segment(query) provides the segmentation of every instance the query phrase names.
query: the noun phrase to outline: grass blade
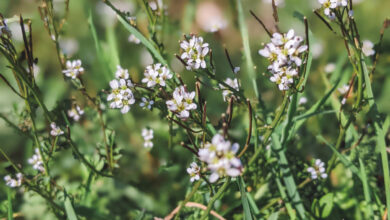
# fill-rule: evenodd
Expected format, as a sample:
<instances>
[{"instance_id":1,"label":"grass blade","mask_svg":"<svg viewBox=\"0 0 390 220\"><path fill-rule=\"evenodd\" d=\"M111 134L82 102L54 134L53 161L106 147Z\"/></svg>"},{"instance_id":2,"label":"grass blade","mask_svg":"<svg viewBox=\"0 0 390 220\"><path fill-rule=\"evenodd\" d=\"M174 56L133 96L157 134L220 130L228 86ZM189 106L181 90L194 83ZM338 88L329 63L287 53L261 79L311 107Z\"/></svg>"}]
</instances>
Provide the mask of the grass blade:
<instances>
[{"instance_id":1,"label":"grass blade","mask_svg":"<svg viewBox=\"0 0 390 220\"><path fill-rule=\"evenodd\" d=\"M237 0L236 3L237 10L238 14L238 21L242 39L243 42L244 52L246 63L249 78L252 80L253 89L255 94L256 98L259 99L260 106L263 108L264 107L264 103L262 101L260 96L259 95L258 88L256 80L256 75L252 58L251 53L249 42L249 36L247 26L245 22L245 18L244 14L241 0Z\"/></svg>"},{"instance_id":2,"label":"grass blade","mask_svg":"<svg viewBox=\"0 0 390 220\"><path fill-rule=\"evenodd\" d=\"M361 179L362 179L360 173L359 169L353 164L343 155L337 151L335 147L333 146L320 135L318 135L317 138L320 141L326 144L337 156L344 165L348 168L356 175Z\"/></svg>"},{"instance_id":3,"label":"grass blade","mask_svg":"<svg viewBox=\"0 0 390 220\"><path fill-rule=\"evenodd\" d=\"M105 79L108 83L111 79L111 71L109 68L108 62L104 56L105 53L104 52L100 42L98 38L97 32L95 26L93 22L93 18L92 13L93 12L89 11L88 19L88 23L92 36L95 46L97 57L99 61L101 67L103 70Z\"/></svg>"},{"instance_id":4,"label":"grass blade","mask_svg":"<svg viewBox=\"0 0 390 220\"><path fill-rule=\"evenodd\" d=\"M247 195L245 188L245 184L241 176L240 175L237 179L237 182L240 190L242 203L244 211L244 219L247 220L252 220L252 216Z\"/></svg>"},{"instance_id":5,"label":"grass blade","mask_svg":"<svg viewBox=\"0 0 390 220\"><path fill-rule=\"evenodd\" d=\"M68 195L65 195L65 203L64 201L65 210L67 217L70 220L77 220L77 216L73 208L72 204Z\"/></svg>"},{"instance_id":6,"label":"grass blade","mask_svg":"<svg viewBox=\"0 0 390 220\"><path fill-rule=\"evenodd\" d=\"M297 210L298 214L301 219L306 219L305 210L303 203L300 196L291 171L286 157L284 151L280 142L280 137L275 132L272 136L272 149L277 156L280 169L282 173L284 182L286 187L288 196L296 210Z\"/></svg>"},{"instance_id":7,"label":"grass blade","mask_svg":"<svg viewBox=\"0 0 390 220\"><path fill-rule=\"evenodd\" d=\"M361 158L359 158L359 161L361 174L363 186L364 196L367 203L367 207L369 212L369 218L372 219L373 217L373 211L371 203L371 197L370 190L367 178L367 174L366 173L364 164Z\"/></svg>"},{"instance_id":8,"label":"grass blade","mask_svg":"<svg viewBox=\"0 0 390 220\"><path fill-rule=\"evenodd\" d=\"M8 204L8 215L7 219L9 220L13 220L13 215L12 200L12 192L10 188L7 188L7 192Z\"/></svg>"},{"instance_id":9,"label":"grass blade","mask_svg":"<svg viewBox=\"0 0 390 220\"><path fill-rule=\"evenodd\" d=\"M119 20L125 28L127 30L137 38L138 38L141 42L149 51L152 55L154 57L161 63L165 65L168 65L167 61L164 59L160 53L146 37L142 34L135 28L128 23L119 13L117 16Z\"/></svg>"}]
</instances>

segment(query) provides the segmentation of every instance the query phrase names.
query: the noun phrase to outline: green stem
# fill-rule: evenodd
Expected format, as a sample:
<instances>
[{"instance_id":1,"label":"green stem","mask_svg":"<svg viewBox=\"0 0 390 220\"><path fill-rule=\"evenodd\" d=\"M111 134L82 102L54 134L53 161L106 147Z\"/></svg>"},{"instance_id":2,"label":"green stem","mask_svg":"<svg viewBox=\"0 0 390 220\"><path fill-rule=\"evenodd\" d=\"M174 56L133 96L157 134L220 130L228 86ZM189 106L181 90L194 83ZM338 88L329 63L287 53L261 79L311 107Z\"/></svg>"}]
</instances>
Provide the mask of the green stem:
<instances>
[{"instance_id":1,"label":"green stem","mask_svg":"<svg viewBox=\"0 0 390 220\"><path fill-rule=\"evenodd\" d=\"M282 103L275 117L270 126L270 127L264 135L263 138L262 146L263 146L267 143L269 138L280 121L281 118L285 110L288 105L289 99L289 93L286 93ZM255 161L261 152L261 149L263 148L259 148L257 149L256 149L254 154L251 158L248 163L248 167L255 162Z\"/></svg>"},{"instance_id":2,"label":"green stem","mask_svg":"<svg viewBox=\"0 0 390 220\"><path fill-rule=\"evenodd\" d=\"M227 180L225 182L214 196L214 197L211 198L208 204L207 208L201 218L201 220L207 219L208 216L216 200L219 199L226 190L229 184L231 179L229 178L227 178Z\"/></svg>"},{"instance_id":3,"label":"green stem","mask_svg":"<svg viewBox=\"0 0 390 220\"><path fill-rule=\"evenodd\" d=\"M194 186L191 192L190 193L185 199L179 206L179 208L176 215L175 220L178 219L180 219L180 212L183 206L185 206L185 205L192 197L194 195L201 184L202 182L200 179Z\"/></svg>"}]
</instances>

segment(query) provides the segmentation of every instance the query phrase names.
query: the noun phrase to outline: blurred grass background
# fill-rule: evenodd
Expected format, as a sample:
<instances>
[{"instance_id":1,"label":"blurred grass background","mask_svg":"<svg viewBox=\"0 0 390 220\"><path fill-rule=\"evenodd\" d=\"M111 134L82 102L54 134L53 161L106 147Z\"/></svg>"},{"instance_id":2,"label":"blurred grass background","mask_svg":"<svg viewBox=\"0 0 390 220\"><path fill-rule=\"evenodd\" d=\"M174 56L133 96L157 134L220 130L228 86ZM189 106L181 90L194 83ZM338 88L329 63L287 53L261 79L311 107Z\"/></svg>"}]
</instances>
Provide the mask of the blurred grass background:
<instances>
[{"instance_id":1,"label":"blurred grass background","mask_svg":"<svg viewBox=\"0 0 390 220\"><path fill-rule=\"evenodd\" d=\"M158 216L164 216L176 207L178 201L182 200L190 183L185 170L192 160L192 155L178 145L184 137L180 135L173 137L174 146L169 148L168 123L160 119L157 111L145 111L135 106L130 114L122 115L118 111L107 110L107 126L116 132L117 143L122 149L123 154L115 179L99 179L91 190L90 206L101 208L100 212L108 213L127 218L134 215L134 210L144 209ZM183 34L191 32L201 34L211 46L218 78L233 77L223 50L225 46L229 50L234 64L242 68L238 76L248 97L254 97L253 88L242 59L242 40L238 29L235 9L233 0L200 1L190 0L170 0L163 3L167 5L167 19L162 37L170 61L175 71L180 73L189 87L193 90L194 74L186 71L174 57L174 53L179 53L179 41ZM142 79L145 66L152 63L151 57L142 45L137 45L128 41L129 34L117 20L113 12L99 0L70 0L70 12L64 35L60 38L62 50L72 59L81 59L86 70L83 76L90 94L95 94L103 89L107 89L109 80L114 76L115 66L109 67L112 72L111 78L107 76L98 60L94 43L87 21L90 10L105 53L110 54L113 42L118 52L121 66L128 69L135 82ZM38 59L36 80L44 95L44 100L48 107L53 109L65 99L74 98L80 106L85 106L85 101L63 78L55 51L55 47L44 28L38 12L39 1L29 0L0 0L0 11L7 19L20 14L32 20L33 26L34 54ZM302 107L307 108L320 99L326 90L321 76L327 64L339 62L341 57L347 58L343 42L331 33L321 21L311 11L318 7L317 0L286 0L285 4L279 8L280 27L283 32L293 27L299 35L304 36L304 26L296 15L302 14L308 17L310 28L313 34L313 48L314 61L305 92L309 102ZM273 109L280 103L281 94L263 73L266 69L266 61L256 53L269 39L263 29L249 13L249 9L254 11L265 23L268 28L273 28L272 8L269 3L257 0L243 0L243 4L250 36L250 42L253 59L255 64L259 89L268 109ZM301 132L299 143L292 147L294 157L305 159L314 155L326 158L330 156L330 151L315 143L316 134L336 138L338 129L336 115L331 114L310 119ZM390 1L382 0L363 0L354 5L354 11L362 39L367 39L377 43L383 20L389 15ZM384 39L382 48L375 48L381 55L376 72L373 78L373 88L380 111L390 113L389 95L390 91L390 38L388 33ZM74 160L69 149L60 153L57 157L53 175L58 177L57 181L73 194L80 189L80 181L85 180L88 175L87 169ZM0 146L16 161L28 168L26 161L32 154L32 143L9 127L0 119ZM72 126L74 138L85 154L92 153L101 138L100 130L95 124L99 122L89 115L88 111L81 122ZM24 102L0 82L0 112L8 117L16 124L22 124L24 120L19 120ZM228 27L215 34L203 32L200 21L210 15L200 10L202 5L211 3L218 6L228 22ZM14 209L27 214L26 219L43 219L44 206L41 198L26 193ZM147 33L147 16L136 0L113 0L112 2L120 9L137 17L137 27ZM226 107L220 93L207 88L202 91L208 102L208 114L215 123ZM247 120L243 112L238 112L234 118L232 135L242 146L245 141L245 129L240 121ZM155 130L154 147L151 151L144 150L142 143L141 129L148 126ZM20 49L22 44L18 22L10 22L9 26ZM352 71L344 61L340 88L343 83L347 83ZM6 68L5 58L0 57L0 72L9 77L13 74ZM64 0L54 0L56 12L62 17L64 6ZM4 184L0 184L0 201L4 209L6 197ZM1 163L0 176L5 175L5 163ZM38 128L45 129L45 124L41 123ZM46 219L53 218L48 213Z\"/></svg>"}]
</instances>

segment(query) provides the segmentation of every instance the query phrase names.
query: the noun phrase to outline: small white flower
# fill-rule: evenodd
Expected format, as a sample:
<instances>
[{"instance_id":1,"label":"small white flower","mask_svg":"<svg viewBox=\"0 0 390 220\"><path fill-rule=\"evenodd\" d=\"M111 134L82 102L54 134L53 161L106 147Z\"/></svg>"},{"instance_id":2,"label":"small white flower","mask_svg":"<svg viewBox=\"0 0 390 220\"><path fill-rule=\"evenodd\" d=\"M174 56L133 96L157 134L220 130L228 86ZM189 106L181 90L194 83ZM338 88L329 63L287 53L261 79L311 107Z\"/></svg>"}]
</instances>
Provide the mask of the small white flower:
<instances>
[{"instance_id":1,"label":"small white flower","mask_svg":"<svg viewBox=\"0 0 390 220\"><path fill-rule=\"evenodd\" d=\"M61 128L57 126L55 122L53 122L49 125L51 126L51 130L50 135L53 136L59 136L65 133L60 129Z\"/></svg>"},{"instance_id":2,"label":"small white flower","mask_svg":"<svg viewBox=\"0 0 390 220\"><path fill-rule=\"evenodd\" d=\"M326 179L328 175L326 173L325 164L320 159L316 159L315 162L314 167L310 167L306 170L310 173L311 177L311 179L320 179L318 178Z\"/></svg>"},{"instance_id":3,"label":"small white flower","mask_svg":"<svg viewBox=\"0 0 390 220\"><path fill-rule=\"evenodd\" d=\"M127 69L123 69L120 65L117 65L117 70L115 74L116 78L119 79L125 79L125 80L129 78L129 74Z\"/></svg>"},{"instance_id":4,"label":"small white flower","mask_svg":"<svg viewBox=\"0 0 390 220\"><path fill-rule=\"evenodd\" d=\"M6 182L6 185L12 188L18 187L21 186L23 178L23 175L20 173L18 173L14 176L16 176L16 179L14 179L9 175L8 175L4 177L4 181Z\"/></svg>"},{"instance_id":5,"label":"small white flower","mask_svg":"<svg viewBox=\"0 0 390 220\"><path fill-rule=\"evenodd\" d=\"M374 45L371 41L367 40L365 40L363 41L362 50L364 55L367 56L371 56L375 54L375 50L373 49Z\"/></svg>"},{"instance_id":6,"label":"small white flower","mask_svg":"<svg viewBox=\"0 0 390 220\"><path fill-rule=\"evenodd\" d=\"M221 84L219 84L219 87L223 90L222 94L223 96L223 100L226 102L232 97L233 93L229 88L227 88ZM239 91L239 84L237 78L233 79L229 78L227 78L224 82L231 87L237 91Z\"/></svg>"},{"instance_id":7,"label":"small white flower","mask_svg":"<svg viewBox=\"0 0 390 220\"><path fill-rule=\"evenodd\" d=\"M131 80L122 78L118 79L120 80L115 79L110 82L110 86L112 90L110 94L108 95L107 100L107 101L111 101L110 106L110 108L114 108L121 109L121 113L123 114L127 113L130 109L131 105L135 103L135 99L133 94L130 88L133 87Z\"/></svg>"},{"instance_id":8,"label":"small white flower","mask_svg":"<svg viewBox=\"0 0 390 220\"><path fill-rule=\"evenodd\" d=\"M144 139L144 147L147 148L151 148L153 147L153 143L152 140L154 136L153 134L154 134L153 130L151 129L144 128L143 130L142 128L142 134L141 134Z\"/></svg>"},{"instance_id":9,"label":"small white flower","mask_svg":"<svg viewBox=\"0 0 390 220\"><path fill-rule=\"evenodd\" d=\"M147 87L153 87L158 84L159 85L163 87L167 86L166 85L166 81L167 79L171 79L174 76L166 66L162 66L162 64L158 63L156 64L150 65L146 67L146 69L144 73L145 78L142 79L142 83L146 83L147 85Z\"/></svg>"},{"instance_id":10,"label":"small white flower","mask_svg":"<svg viewBox=\"0 0 390 220\"><path fill-rule=\"evenodd\" d=\"M84 72L84 68L80 65L82 65L81 60L75 60L71 61L69 59L66 63L66 69L62 71L65 75L66 76L72 78L70 79L75 79L81 74Z\"/></svg>"},{"instance_id":11,"label":"small white flower","mask_svg":"<svg viewBox=\"0 0 390 220\"><path fill-rule=\"evenodd\" d=\"M211 172L209 179L212 183L217 181L221 177L227 176L236 177L240 175L242 171L242 165L240 159L235 156L238 151L239 147L238 143L231 144L231 142L224 139L223 135L217 134L212 139L211 143L208 142L204 144L204 147L199 150L198 155L200 160L207 163L207 167Z\"/></svg>"},{"instance_id":12,"label":"small white flower","mask_svg":"<svg viewBox=\"0 0 390 220\"><path fill-rule=\"evenodd\" d=\"M128 41L132 43L139 44L140 44L141 41L136 37L134 37L136 36L132 34L128 37Z\"/></svg>"},{"instance_id":13,"label":"small white flower","mask_svg":"<svg viewBox=\"0 0 390 220\"><path fill-rule=\"evenodd\" d=\"M285 1L283 0L275 0L275 5L279 7L282 7L285 3ZM263 0L265 3L272 4L272 0Z\"/></svg>"},{"instance_id":14,"label":"small white flower","mask_svg":"<svg viewBox=\"0 0 390 220\"><path fill-rule=\"evenodd\" d=\"M40 172L44 172L45 170L41 155L40 154L39 150L37 147L35 150L35 154L30 158L28 159L28 163L32 165L34 169L40 171Z\"/></svg>"},{"instance_id":15,"label":"small white flower","mask_svg":"<svg viewBox=\"0 0 390 220\"><path fill-rule=\"evenodd\" d=\"M302 97L299 99L299 103L297 104L302 105L303 105L307 103L307 101L308 101L306 97Z\"/></svg>"},{"instance_id":16,"label":"small white flower","mask_svg":"<svg viewBox=\"0 0 390 220\"><path fill-rule=\"evenodd\" d=\"M189 40L183 40L180 44L181 49L182 47L183 53L181 54L181 58L186 64L186 68L189 70L195 70L200 68L205 69L206 67L206 63L205 58L208 54L210 50L209 51L209 47L208 43L203 43L203 38L201 37L197 37L193 35Z\"/></svg>"},{"instance_id":17,"label":"small white flower","mask_svg":"<svg viewBox=\"0 0 390 220\"><path fill-rule=\"evenodd\" d=\"M153 106L154 102L153 100L148 100L147 98L143 97L140 99L142 100L140 104L140 107L145 107L149 109L150 111L152 107Z\"/></svg>"},{"instance_id":18,"label":"small white flower","mask_svg":"<svg viewBox=\"0 0 390 220\"><path fill-rule=\"evenodd\" d=\"M190 176L190 181L193 182L199 180L200 178L199 171L200 173L200 168L197 164L196 162L193 162L189 165L191 166L187 168L187 172Z\"/></svg>"},{"instance_id":19,"label":"small white flower","mask_svg":"<svg viewBox=\"0 0 390 220\"><path fill-rule=\"evenodd\" d=\"M329 63L324 67L324 71L327 73L330 73L334 71L336 69L336 65L333 63Z\"/></svg>"},{"instance_id":20,"label":"small white flower","mask_svg":"<svg viewBox=\"0 0 390 220\"><path fill-rule=\"evenodd\" d=\"M190 110L194 110L198 107L197 106L194 102L193 104L193 100L195 97L195 92L191 92L189 93L187 92L185 87L183 86L179 86L181 87L177 87L173 93L173 99L166 101L166 104L169 110L173 112L181 119L187 119L190 115Z\"/></svg>"},{"instance_id":21,"label":"small white flower","mask_svg":"<svg viewBox=\"0 0 390 220\"><path fill-rule=\"evenodd\" d=\"M349 88L350 88L348 84L344 84L342 87L338 88L338 90L341 95L345 95L349 90Z\"/></svg>"},{"instance_id":22,"label":"small white flower","mask_svg":"<svg viewBox=\"0 0 390 220\"><path fill-rule=\"evenodd\" d=\"M234 72L236 74L240 71L240 67L234 67L233 73Z\"/></svg>"},{"instance_id":23,"label":"small white flower","mask_svg":"<svg viewBox=\"0 0 390 220\"><path fill-rule=\"evenodd\" d=\"M76 108L73 108L69 110L68 111L68 116L72 118L73 118L74 121L78 121L84 113L84 109L83 111L77 104L75 107Z\"/></svg>"}]
</instances>

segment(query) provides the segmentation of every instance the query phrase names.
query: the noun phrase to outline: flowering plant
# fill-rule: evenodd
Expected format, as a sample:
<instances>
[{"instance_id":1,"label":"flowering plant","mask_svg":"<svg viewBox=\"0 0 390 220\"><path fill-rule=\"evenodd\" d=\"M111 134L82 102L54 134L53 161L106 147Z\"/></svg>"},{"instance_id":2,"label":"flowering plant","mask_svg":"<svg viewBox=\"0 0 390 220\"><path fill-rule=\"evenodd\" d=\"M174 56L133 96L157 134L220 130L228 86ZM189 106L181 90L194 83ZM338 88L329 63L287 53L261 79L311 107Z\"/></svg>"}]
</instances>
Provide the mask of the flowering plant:
<instances>
[{"instance_id":1,"label":"flowering plant","mask_svg":"<svg viewBox=\"0 0 390 220\"><path fill-rule=\"evenodd\" d=\"M390 21L385 20L377 43L364 39L366 28L360 23L362 11L356 0L318 0L314 10L307 10L310 0L295 4L279 0L250 1L234 0L225 5L212 1L127 1L101 0L97 2L40 0L30 4L37 4L41 22L12 15L17 9L30 16L16 1L4 3L10 10L0 14L0 88L2 92L0 114L3 142L0 149L2 183L0 187L0 218L57 219L211 219L390 219L390 181L388 151L390 116L383 114L388 110L387 95L389 78L385 72L388 55L385 33ZM268 13L261 13L251 4L269 8ZM288 14L290 6L302 11ZM79 14L82 7L89 11L84 17Z\"/></svg>"}]
</instances>

